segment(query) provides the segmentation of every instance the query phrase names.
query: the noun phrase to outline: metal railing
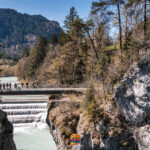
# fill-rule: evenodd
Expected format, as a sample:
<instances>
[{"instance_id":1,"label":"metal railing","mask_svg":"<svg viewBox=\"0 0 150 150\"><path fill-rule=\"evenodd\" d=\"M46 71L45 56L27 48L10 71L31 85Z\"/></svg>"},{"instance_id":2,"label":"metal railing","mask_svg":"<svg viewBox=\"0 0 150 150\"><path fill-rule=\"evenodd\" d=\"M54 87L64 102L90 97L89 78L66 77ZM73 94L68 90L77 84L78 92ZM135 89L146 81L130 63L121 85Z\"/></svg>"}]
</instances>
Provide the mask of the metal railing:
<instances>
[{"instance_id":1,"label":"metal railing","mask_svg":"<svg viewBox=\"0 0 150 150\"><path fill-rule=\"evenodd\" d=\"M15 91L21 90L36 89L45 89L49 88L48 89L52 88L56 89L57 88L86 88L89 86L86 84L77 84L71 85L65 84L56 86L48 84L28 84L30 83L26 84L19 83L15 84L17 83L13 84L7 83L2 83L4 84L0 84L0 91L6 91L17 90Z\"/></svg>"}]
</instances>

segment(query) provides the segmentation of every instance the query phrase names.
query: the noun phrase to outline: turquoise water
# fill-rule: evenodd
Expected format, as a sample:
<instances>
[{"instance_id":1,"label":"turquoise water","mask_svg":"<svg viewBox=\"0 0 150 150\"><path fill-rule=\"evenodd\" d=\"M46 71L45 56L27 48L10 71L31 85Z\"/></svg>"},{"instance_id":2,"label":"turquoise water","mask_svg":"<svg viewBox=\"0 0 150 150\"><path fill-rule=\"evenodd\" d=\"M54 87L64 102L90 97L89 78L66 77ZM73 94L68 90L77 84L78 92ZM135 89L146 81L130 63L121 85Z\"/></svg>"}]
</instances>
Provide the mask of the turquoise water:
<instances>
[{"instance_id":1,"label":"turquoise water","mask_svg":"<svg viewBox=\"0 0 150 150\"><path fill-rule=\"evenodd\" d=\"M29 125L26 128L27 124L21 125L19 123L17 127L14 127L14 139L17 149L18 150L57 150L56 145L53 139L52 135L51 135L47 125L46 124L41 122L40 125L39 125L35 123L34 128L33 125ZM25 99L43 99L47 98L43 95L44 96L37 96L31 95L33 96L28 95L26 96L3 96L0 98L8 100L15 99L15 100L22 99L22 100ZM3 83L10 83L14 84L14 83L18 82L18 81L17 77L2 77L1 79L0 77L0 82ZM46 113L44 116L46 117Z\"/></svg>"},{"instance_id":2,"label":"turquoise water","mask_svg":"<svg viewBox=\"0 0 150 150\"><path fill-rule=\"evenodd\" d=\"M55 143L53 140L53 139L52 135L51 135L49 130L46 128L39 129L37 128L29 128L25 127L27 128L20 127L22 128L17 127L19 128L15 128L14 133L14 140L16 144L17 150L57 150Z\"/></svg>"}]
</instances>

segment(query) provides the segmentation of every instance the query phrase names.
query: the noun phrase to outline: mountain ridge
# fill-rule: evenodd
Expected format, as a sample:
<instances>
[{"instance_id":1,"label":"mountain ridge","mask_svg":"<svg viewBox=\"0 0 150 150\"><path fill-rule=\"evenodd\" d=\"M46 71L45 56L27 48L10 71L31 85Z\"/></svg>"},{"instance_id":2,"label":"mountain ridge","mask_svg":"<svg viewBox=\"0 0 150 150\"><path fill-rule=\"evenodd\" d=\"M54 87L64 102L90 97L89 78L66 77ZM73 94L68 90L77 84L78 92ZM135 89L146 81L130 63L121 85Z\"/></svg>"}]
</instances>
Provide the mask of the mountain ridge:
<instances>
[{"instance_id":1,"label":"mountain ridge","mask_svg":"<svg viewBox=\"0 0 150 150\"><path fill-rule=\"evenodd\" d=\"M0 51L1 52L8 56L17 55L22 55L24 47L31 47L36 43L37 39L41 36L43 36L48 39L53 34L57 34L60 32L61 28L58 22L53 20L49 20L41 15L30 15L26 13L21 13L16 10L7 8L0 8L0 42L3 45Z\"/></svg>"}]
</instances>

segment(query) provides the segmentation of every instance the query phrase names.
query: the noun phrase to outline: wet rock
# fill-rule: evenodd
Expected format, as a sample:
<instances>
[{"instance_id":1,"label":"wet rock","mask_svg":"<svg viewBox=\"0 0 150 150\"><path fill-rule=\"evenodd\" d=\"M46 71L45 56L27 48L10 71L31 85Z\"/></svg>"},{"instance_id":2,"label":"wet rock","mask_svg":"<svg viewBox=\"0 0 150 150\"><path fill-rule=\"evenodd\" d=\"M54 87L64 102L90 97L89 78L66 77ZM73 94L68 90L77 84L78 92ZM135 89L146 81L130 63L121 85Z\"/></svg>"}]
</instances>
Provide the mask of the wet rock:
<instances>
[{"instance_id":1,"label":"wet rock","mask_svg":"<svg viewBox=\"0 0 150 150\"><path fill-rule=\"evenodd\" d=\"M0 150L16 150L16 148L15 144L13 140L13 128L12 124L8 121L6 113L4 113L1 109L0 111Z\"/></svg>"}]
</instances>

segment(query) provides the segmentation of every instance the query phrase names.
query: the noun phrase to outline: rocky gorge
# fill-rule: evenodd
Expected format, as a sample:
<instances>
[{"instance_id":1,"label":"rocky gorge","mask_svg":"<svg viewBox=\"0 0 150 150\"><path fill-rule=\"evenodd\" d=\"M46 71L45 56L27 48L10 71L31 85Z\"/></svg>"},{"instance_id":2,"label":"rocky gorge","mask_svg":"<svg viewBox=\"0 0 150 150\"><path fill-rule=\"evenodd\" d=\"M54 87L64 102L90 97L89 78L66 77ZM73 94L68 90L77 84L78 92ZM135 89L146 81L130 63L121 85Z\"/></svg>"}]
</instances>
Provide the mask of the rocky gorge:
<instances>
[{"instance_id":1,"label":"rocky gorge","mask_svg":"<svg viewBox=\"0 0 150 150\"><path fill-rule=\"evenodd\" d=\"M150 112L149 114L150 106L150 55L147 55L138 62L133 65L124 76L121 82L116 87L112 97L112 101L108 101L105 103L101 103L99 107L97 121L94 117L92 122L89 117L85 111L81 110L82 103L84 100L85 95L62 95L58 96L54 95L50 96L49 105L49 109L48 114L47 121L50 127L50 131L57 145L58 150L66 150L70 149L83 150L149 150L150 148L149 139L150 141ZM81 136L81 141L80 145L73 147L69 146L69 138L72 133L77 133Z\"/></svg>"},{"instance_id":2,"label":"rocky gorge","mask_svg":"<svg viewBox=\"0 0 150 150\"><path fill-rule=\"evenodd\" d=\"M124 76L120 83L116 87L112 96L112 100L105 102L100 103L98 109L94 110L95 112L89 115L87 111L84 109L83 105L86 95L85 93L64 94L56 95L50 95L47 108L48 108L47 123L50 127L50 131L57 146L57 150L150 150L150 143L149 145L150 138L150 112L149 114L150 106L150 55L148 55L133 65ZM12 124L8 120L6 115L7 114L0 110L0 150L17 150L13 140L13 128ZM73 133L77 133L80 135L81 139L80 145L74 146L70 146L70 135Z\"/></svg>"}]
</instances>

